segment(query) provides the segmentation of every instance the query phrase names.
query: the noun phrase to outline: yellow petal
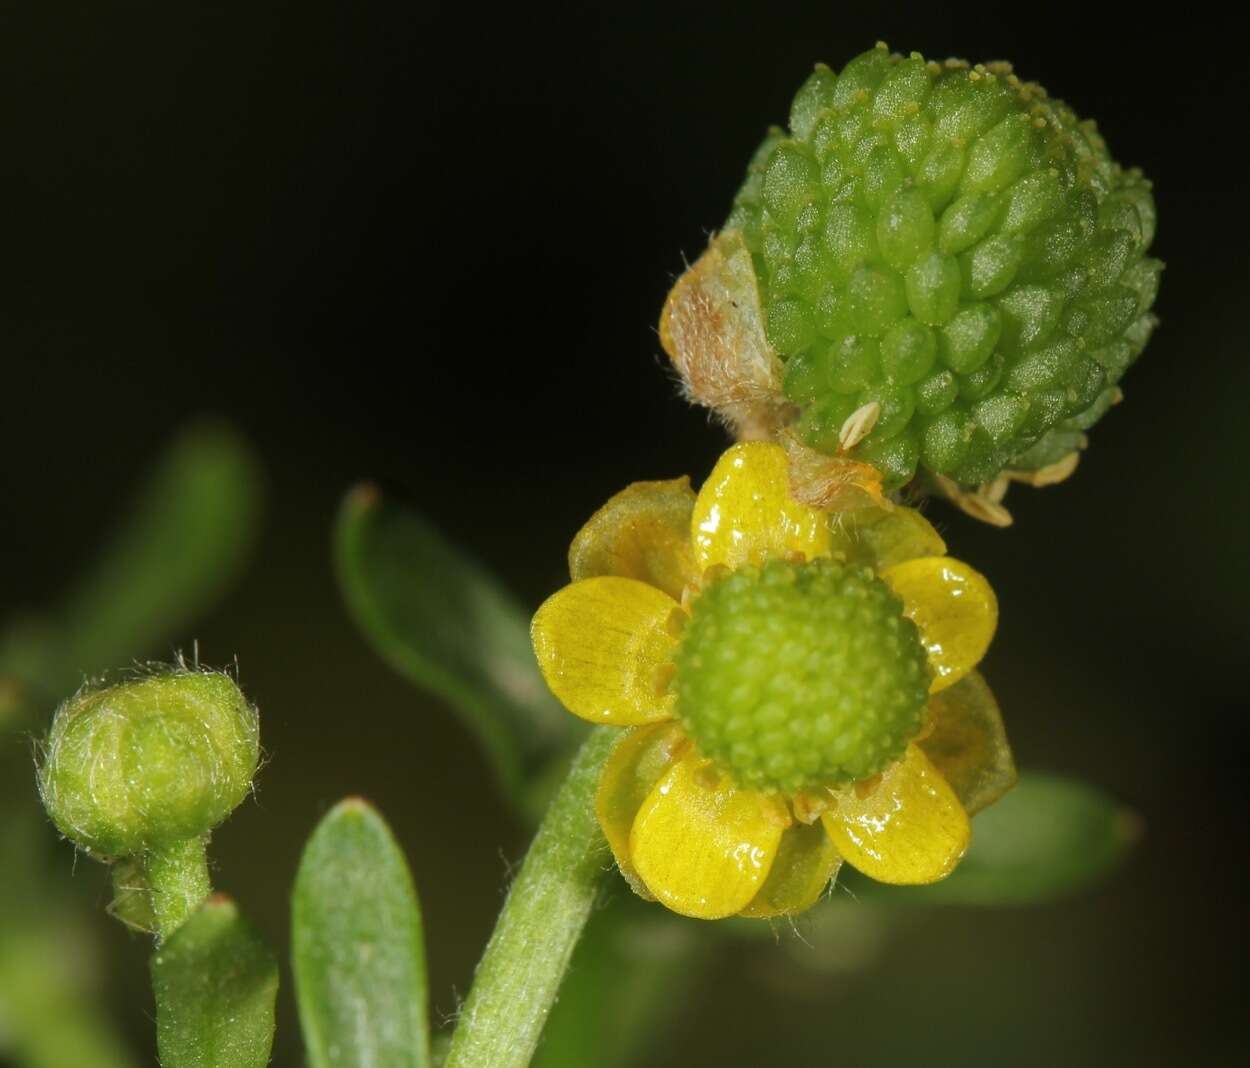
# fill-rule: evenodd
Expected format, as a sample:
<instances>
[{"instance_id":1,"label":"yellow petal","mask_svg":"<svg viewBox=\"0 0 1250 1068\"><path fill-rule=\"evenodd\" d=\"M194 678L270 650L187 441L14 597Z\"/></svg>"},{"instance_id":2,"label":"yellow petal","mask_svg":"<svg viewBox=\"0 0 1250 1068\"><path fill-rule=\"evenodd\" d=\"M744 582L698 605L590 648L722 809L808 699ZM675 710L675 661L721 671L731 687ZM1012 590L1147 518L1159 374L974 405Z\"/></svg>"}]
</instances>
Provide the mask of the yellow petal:
<instances>
[{"instance_id":1,"label":"yellow petal","mask_svg":"<svg viewBox=\"0 0 1250 1068\"><path fill-rule=\"evenodd\" d=\"M679 723L670 721L634 728L624 732L610 754L601 773L596 795L596 814L619 867L626 878L636 890L643 887L629 855L629 837L636 815L652 789L680 754L682 747L690 745Z\"/></svg>"},{"instance_id":2,"label":"yellow petal","mask_svg":"<svg viewBox=\"0 0 1250 1068\"><path fill-rule=\"evenodd\" d=\"M940 556L946 552L946 545L934 527L917 510L900 505L888 510L877 508L866 508L847 513L833 526L834 550L844 552L850 562L867 565L880 570L917 557Z\"/></svg>"},{"instance_id":3,"label":"yellow petal","mask_svg":"<svg viewBox=\"0 0 1250 1068\"><path fill-rule=\"evenodd\" d=\"M569 711L591 722L630 726L671 718L674 697L667 689L670 660L675 641L670 621L679 606L669 595L638 580L614 577L597 577L566 586L541 605L531 625L531 637L539 666L550 689Z\"/></svg>"},{"instance_id":4,"label":"yellow petal","mask_svg":"<svg viewBox=\"0 0 1250 1068\"><path fill-rule=\"evenodd\" d=\"M1017 773L998 705L989 686L979 672L973 671L957 684L933 696L928 707L933 729L918 744L954 790L970 817L1002 796L1017 782Z\"/></svg>"},{"instance_id":5,"label":"yellow petal","mask_svg":"<svg viewBox=\"0 0 1250 1068\"><path fill-rule=\"evenodd\" d=\"M700 491L695 504L691 529L696 561L701 570L719 564L734 568L747 564L760 564L767 558L799 553L809 557L829 555L830 535L826 515L795 500L790 493L787 458L783 447L770 442L754 441L737 444L724 453Z\"/></svg>"},{"instance_id":6,"label":"yellow petal","mask_svg":"<svg viewBox=\"0 0 1250 1068\"><path fill-rule=\"evenodd\" d=\"M650 792L636 816L630 838L630 856L634 867L654 897L673 911L696 918L713 919L737 914L753 899L768 876L788 816L782 804L755 791L738 789L716 774L692 749L676 762Z\"/></svg>"},{"instance_id":7,"label":"yellow petal","mask_svg":"<svg viewBox=\"0 0 1250 1068\"><path fill-rule=\"evenodd\" d=\"M909 745L902 759L883 774L880 784L863 800L850 788L840 798L836 809L820 817L839 854L852 866L878 881L897 884L920 884L934 882L950 874L970 844L970 821L953 790L933 767L926 755L915 745Z\"/></svg>"},{"instance_id":8,"label":"yellow petal","mask_svg":"<svg viewBox=\"0 0 1250 1068\"><path fill-rule=\"evenodd\" d=\"M822 825L797 823L783 833L771 871L760 890L740 914L751 918L769 918L782 915L794 915L804 911L816 903L838 871L841 861L832 841Z\"/></svg>"},{"instance_id":9,"label":"yellow petal","mask_svg":"<svg viewBox=\"0 0 1250 1068\"><path fill-rule=\"evenodd\" d=\"M983 657L992 639L997 623L997 600L989 582L969 565L948 556L916 558L885 569L881 576L903 600L905 613L919 628L933 675L930 692L935 693L957 682L968 674Z\"/></svg>"},{"instance_id":10,"label":"yellow petal","mask_svg":"<svg viewBox=\"0 0 1250 1068\"><path fill-rule=\"evenodd\" d=\"M574 538L569 553L570 574L574 581L605 575L633 578L654 585L679 600L687 583L696 577L690 540L690 519L695 499L687 477L670 481L634 483L613 497L595 513Z\"/></svg>"}]
</instances>

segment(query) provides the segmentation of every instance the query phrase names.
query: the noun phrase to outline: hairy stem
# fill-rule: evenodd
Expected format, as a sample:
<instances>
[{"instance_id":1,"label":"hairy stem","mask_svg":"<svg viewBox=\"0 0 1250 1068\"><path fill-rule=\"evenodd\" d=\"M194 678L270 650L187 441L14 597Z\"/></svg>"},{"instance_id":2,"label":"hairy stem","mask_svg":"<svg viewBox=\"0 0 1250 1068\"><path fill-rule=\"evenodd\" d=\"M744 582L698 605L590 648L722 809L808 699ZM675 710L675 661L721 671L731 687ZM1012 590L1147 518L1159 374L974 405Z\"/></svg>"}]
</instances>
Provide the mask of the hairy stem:
<instances>
[{"instance_id":1,"label":"hairy stem","mask_svg":"<svg viewBox=\"0 0 1250 1068\"><path fill-rule=\"evenodd\" d=\"M575 758L565 780L551 804L509 893L477 972L452 1040L444 1068L522 1068L529 1064L574 949L587 920L604 876L610 869L610 855L594 814L594 795L602 765L615 739L615 731L601 727L591 734Z\"/></svg>"},{"instance_id":2,"label":"hairy stem","mask_svg":"<svg viewBox=\"0 0 1250 1068\"><path fill-rule=\"evenodd\" d=\"M199 906L207 897L211 889L207 865L206 838L193 838L161 850L149 852L144 856L143 865L146 884L149 890L158 941L163 941L177 929Z\"/></svg>"}]
</instances>

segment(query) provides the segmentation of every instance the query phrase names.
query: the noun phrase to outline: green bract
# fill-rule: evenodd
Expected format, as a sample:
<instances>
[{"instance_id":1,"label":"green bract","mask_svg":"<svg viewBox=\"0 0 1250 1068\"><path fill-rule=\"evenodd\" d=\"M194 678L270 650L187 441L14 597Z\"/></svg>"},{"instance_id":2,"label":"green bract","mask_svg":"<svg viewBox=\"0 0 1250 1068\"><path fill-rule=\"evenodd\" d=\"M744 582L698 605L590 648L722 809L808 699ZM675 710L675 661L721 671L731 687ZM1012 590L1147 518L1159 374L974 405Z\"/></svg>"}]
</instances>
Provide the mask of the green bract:
<instances>
[{"instance_id":1,"label":"green bract","mask_svg":"<svg viewBox=\"0 0 1250 1068\"><path fill-rule=\"evenodd\" d=\"M677 714L701 753L715 760L740 786L793 793L806 788L839 785L868 778L897 759L921 725L930 685L925 652L914 624L903 616L901 600L871 570L825 559L797 565L774 559L761 568L747 565L716 581L696 599L676 657Z\"/></svg>"},{"instance_id":2,"label":"green bract","mask_svg":"<svg viewBox=\"0 0 1250 1068\"><path fill-rule=\"evenodd\" d=\"M39 778L44 805L59 830L81 847L101 857L131 856L161 850L204 836L228 816L249 791L259 757L257 715L232 679L220 673L177 670L100 689L86 689L63 703L57 711L44 751Z\"/></svg>"},{"instance_id":3,"label":"green bract","mask_svg":"<svg viewBox=\"0 0 1250 1068\"><path fill-rule=\"evenodd\" d=\"M1095 126L1002 64L928 63L916 53L905 59L879 46L849 62L839 75L820 65L794 98L788 132L775 128L757 151L725 228L740 231L753 260L768 343L784 364L784 394L800 408L798 429L805 443L832 454L847 416L873 401L880 405L878 420L852 454L877 466L893 486L908 480L920 466L967 486L987 482L1005 468L1042 468L1064 457L1117 397L1115 385L1145 345L1156 321L1151 314L1162 264L1145 256L1155 231L1155 208L1147 180L1113 162Z\"/></svg>"}]
</instances>

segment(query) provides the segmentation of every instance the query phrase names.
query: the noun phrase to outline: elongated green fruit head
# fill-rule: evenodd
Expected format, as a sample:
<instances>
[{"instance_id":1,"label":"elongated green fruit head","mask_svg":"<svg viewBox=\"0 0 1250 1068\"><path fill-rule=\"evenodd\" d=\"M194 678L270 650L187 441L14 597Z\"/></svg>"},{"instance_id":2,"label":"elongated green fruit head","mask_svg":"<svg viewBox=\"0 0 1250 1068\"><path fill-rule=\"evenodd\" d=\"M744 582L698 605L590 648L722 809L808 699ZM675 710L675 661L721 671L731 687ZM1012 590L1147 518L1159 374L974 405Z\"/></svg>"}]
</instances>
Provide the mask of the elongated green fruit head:
<instances>
[{"instance_id":1,"label":"elongated green fruit head","mask_svg":"<svg viewBox=\"0 0 1250 1068\"><path fill-rule=\"evenodd\" d=\"M882 45L850 61L839 74L820 65L796 95L787 130L774 129L759 148L719 240L743 244L753 265L763 331L801 440L820 451L872 462L895 487L922 469L970 487L987 482L1004 470L1044 469L1067 456L1119 395L1116 384L1144 346L1156 322L1151 314L1162 264L1146 256L1156 228L1149 182L1114 162L1095 126L1003 64L936 63L892 54Z\"/></svg>"},{"instance_id":2,"label":"elongated green fruit head","mask_svg":"<svg viewBox=\"0 0 1250 1068\"><path fill-rule=\"evenodd\" d=\"M259 758L258 717L233 680L222 673L177 669L103 688L83 690L59 706L44 748L38 778L45 808L59 830L83 849L103 859L166 852L183 842L202 838L228 816L249 791Z\"/></svg>"}]
</instances>

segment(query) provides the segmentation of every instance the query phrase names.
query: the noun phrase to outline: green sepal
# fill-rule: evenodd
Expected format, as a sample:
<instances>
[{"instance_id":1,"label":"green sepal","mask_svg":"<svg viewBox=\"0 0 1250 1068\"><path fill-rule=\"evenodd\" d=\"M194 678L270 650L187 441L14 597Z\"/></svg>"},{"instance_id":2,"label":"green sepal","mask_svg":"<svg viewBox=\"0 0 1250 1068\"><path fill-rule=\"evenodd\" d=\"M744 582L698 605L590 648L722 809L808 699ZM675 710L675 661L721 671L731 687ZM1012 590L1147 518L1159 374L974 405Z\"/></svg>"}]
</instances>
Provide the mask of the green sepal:
<instances>
[{"instance_id":1,"label":"green sepal","mask_svg":"<svg viewBox=\"0 0 1250 1068\"><path fill-rule=\"evenodd\" d=\"M426 970L422 922L416 892L404 857L382 817L363 799L344 799L324 817L306 844L295 883L292 906L292 955L298 1005L307 1056L311 1068L425 1068L430 1064Z\"/></svg>"},{"instance_id":2,"label":"green sepal","mask_svg":"<svg viewBox=\"0 0 1250 1068\"><path fill-rule=\"evenodd\" d=\"M935 721L933 731L918 744L954 790L968 815L974 815L997 802L1018 782L1018 775L998 704L989 686L979 672L973 671L961 681L930 697L930 713Z\"/></svg>"},{"instance_id":3,"label":"green sepal","mask_svg":"<svg viewBox=\"0 0 1250 1068\"><path fill-rule=\"evenodd\" d=\"M113 896L107 908L108 913L132 930L147 934L156 932L156 919L153 911L150 888L148 884L141 855L120 858L111 865Z\"/></svg>"},{"instance_id":4,"label":"green sepal","mask_svg":"<svg viewBox=\"0 0 1250 1068\"><path fill-rule=\"evenodd\" d=\"M156 1003L158 1049L162 1068L263 1068L269 1063L275 1027L274 1007L278 984L277 962L269 950L240 915L232 900L216 893L162 944L151 959L151 976Z\"/></svg>"},{"instance_id":5,"label":"green sepal","mask_svg":"<svg viewBox=\"0 0 1250 1068\"><path fill-rule=\"evenodd\" d=\"M526 780L552 756L569 750L585 730L551 696L537 668L529 639L529 617L486 570L448 544L426 520L413 511L385 501L376 487L364 484L350 493L341 507L335 531L336 566L341 590L355 621L380 656L412 683L445 699L476 734L507 793L524 809Z\"/></svg>"},{"instance_id":6,"label":"green sepal","mask_svg":"<svg viewBox=\"0 0 1250 1068\"><path fill-rule=\"evenodd\" d=\"M953 874L941 882L918 888L887 887L853 875L845 880L856 895L894 904L991 906L1037 904L1076 896L1106 878L1126 856L1141 831L1136 815L1106 794L1086 784L1047 774L1023 773L1014 789L977 816L972 825L972 844Z\"/></svg>"}]
</instances>

